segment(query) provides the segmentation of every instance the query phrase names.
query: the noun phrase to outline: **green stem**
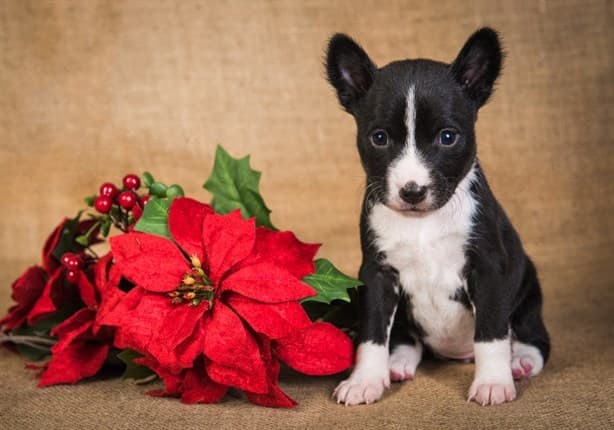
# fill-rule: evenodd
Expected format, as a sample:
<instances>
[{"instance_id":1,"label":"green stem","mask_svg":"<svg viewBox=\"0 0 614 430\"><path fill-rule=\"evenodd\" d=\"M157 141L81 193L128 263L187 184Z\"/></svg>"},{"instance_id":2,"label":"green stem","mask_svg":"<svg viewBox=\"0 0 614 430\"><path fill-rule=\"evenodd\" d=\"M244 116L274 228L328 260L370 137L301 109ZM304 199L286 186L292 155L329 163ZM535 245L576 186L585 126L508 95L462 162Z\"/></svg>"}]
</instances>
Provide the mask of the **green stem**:
<instances>
[{"instance_id":1,"label":"green stem","mask_svg":"<svg viewBox=\"0 0 614 430\"><path fill-rule=\"evenodd\" d=\"M54 345L56 344L56 340L44 338L43 337L31 336L12 335L10 334L0 333L0 344L10 342L17 344L21 344L29 346L36 349L47 351Z\"/></svg>"}]
</instances>

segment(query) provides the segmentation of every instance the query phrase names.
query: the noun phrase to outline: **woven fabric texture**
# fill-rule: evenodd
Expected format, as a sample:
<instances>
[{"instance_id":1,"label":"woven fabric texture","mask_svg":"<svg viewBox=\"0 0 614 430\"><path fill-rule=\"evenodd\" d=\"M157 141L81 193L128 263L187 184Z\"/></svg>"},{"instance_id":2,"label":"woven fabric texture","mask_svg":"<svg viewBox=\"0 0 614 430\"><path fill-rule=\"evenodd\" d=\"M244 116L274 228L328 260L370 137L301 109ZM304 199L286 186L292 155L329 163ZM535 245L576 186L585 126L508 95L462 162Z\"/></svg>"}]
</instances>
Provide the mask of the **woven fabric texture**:
<instances>
[{"instance_id":1,"label":"woven fabric texture","mask_svg":"<svg viewBox=\"0 0 614 430\"><path fill-rule=\"evenodd\" d=\"M0 164L2 223L0 230L0 309L10 306L10 284L27 266L38 261L44 238L63 216L73 214L104 180L119 182L124 173L149 170L166 183L181 183L190 196L208 201L209 195L201 187L210 170L216 145L221 143L234 157L252 153L252 165L263 172L261 188L276 227L294 230L301 241L325 243L320 252L348 273L356 274L360 260L357 221L364 179L355 148L353 120L339 108L333 91L325 81L322 63L326 40L338 30L356 37L379 66L400 58L431 58L451 62L470 33L483 24L500 30L507 53L505 69L493 98L481 113L477 127L479 156L496 195L514 223L539 270L545 297L545 319L553 340L552 359L538 378L520 384L516 402L492 408L465 403L474 365L429 361L419 368L415 381L395 385L376 405L347 408L335 404L330 393L341 377L311 378L286 372L281 377L283 389L300 403L294 410L267 410L232 397L218 405L185 406L175 400L150 398L142 394L149 388L106 377L69 386L39 389L21 357L0 350L0 427L9 429L326 428L447 428L614 429L614 33L614 7L611 1L347 1L96 1L0 0Z\"/></svg>"}]
</instances>

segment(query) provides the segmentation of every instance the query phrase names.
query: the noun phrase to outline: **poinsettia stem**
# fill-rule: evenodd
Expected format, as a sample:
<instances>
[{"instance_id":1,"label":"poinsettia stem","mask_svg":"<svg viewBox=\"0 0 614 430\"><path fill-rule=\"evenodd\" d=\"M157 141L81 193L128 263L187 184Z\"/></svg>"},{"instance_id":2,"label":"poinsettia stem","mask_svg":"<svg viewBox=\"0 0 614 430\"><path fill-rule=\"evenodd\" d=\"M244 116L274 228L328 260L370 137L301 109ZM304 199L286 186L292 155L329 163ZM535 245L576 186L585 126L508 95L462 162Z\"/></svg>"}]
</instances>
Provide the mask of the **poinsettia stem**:
<instances>
[{"instance_id":1,"label":"poinsettia stem","mask_svg":"<svg viewBox=\"0 0 614 430\"><path fill-rule=\"evenodd\" d=\"M10 334L0 333L0 344L7 342L13 342L11 343L26 345L36 349L48 351L51 346L55 345L56 340L33 336L12 335Z\"/></svg>"},{"instance_id":2,"label":"poinsettia stem","mask_svg":"<svg viewBox=\"0 0 614 430\"><path fill-rule=\"evenodd\" d=\"M99 259L99 257L97 253L90 247L92 246L87 246L87 248L86 248L92 255L94 257L94 261L98 259Z\"/></svg>"},{"instance_id":3,"label":"poinsettia stem","mask_svg":"<svg viewBox=\"0 0 614 430\"><path fill-rule=\"evenodd\" d=\"M115 227L122 231L124 233L128 232L127 231L127 229L124 224L124 221L116 218L114 216L110 215L110 218Z\"/></svg>"}]
</instances>

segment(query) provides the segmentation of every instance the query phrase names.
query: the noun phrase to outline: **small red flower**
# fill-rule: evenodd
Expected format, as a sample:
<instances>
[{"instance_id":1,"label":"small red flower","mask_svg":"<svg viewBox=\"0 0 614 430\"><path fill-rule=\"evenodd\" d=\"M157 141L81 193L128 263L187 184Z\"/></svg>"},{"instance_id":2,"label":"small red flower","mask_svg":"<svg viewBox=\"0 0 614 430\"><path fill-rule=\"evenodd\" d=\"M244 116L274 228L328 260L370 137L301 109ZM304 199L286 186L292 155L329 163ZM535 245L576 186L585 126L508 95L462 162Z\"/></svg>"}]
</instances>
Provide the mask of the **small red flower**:
<instances>
[{"instance_id":1,"label":"small red flower","mask_svg":"<svg viewBox=\"0 0 614 430\"><path fill-rule=\"evenodd\" d=\"M43 248L42 264L45 274L45 284L28 312L26 321L28 325L33 325L41 320L54 314L61 308L66 301L71 299L74 294L74 288L66 283L66 274L67 270L63 267L54 254L59 243L60 238L67 226L69 219L64 219L53 231L47 239ZM76 286L83 302L88 306L97 305L92 286L78 273ZM94 223L92 219L78 222L75 231L75 236L86 233ZM93 239L92 243L97 243L99 239L96 239L97 231L92 234ZM30 286L34 290L39 291L39 284ZM75 244L76 251L83 248Z\"/></svg>"},{"instance_id":2,"label":"small red flower","mask_svg":"<svg viewBox=\"0 0 614 430\"><path fill-rule=\"evenodd\" d=\"M172 203L169 214L169 230L175 242L161 237L142 233L131 233L111 238L111 247L115 262L124 277L136 285L102 318L102 323L116 328L115 345L120 348L132 348L146 356L141 360L165 380L166 390L159 394L181 396L184 402L209 402L219 400L230 386L247 391L249 400L262 405L287 407L295 405L277 386L278 357L297 370L303 369L312 374L330 374L345 370L352 362L352 342L339 330L329 324L313 324L298 301L316 293L299 279L314 271L312 260L319 246L300 243L291 232L281 233L255 227L253 220L243 220L238 210L226 216L217 214L209 206L187 198L177 198ZM301 343L309 349L310 355L299 351ZM304 363L311 360L318 364L311 365Z\"/></svg>"},{"instance_id":3,"label":"small red flower","mask_svg":"<svg viewBox=\"0 0 614 430\"><path fill-rule=\"evenodd\" d=\"M73 384L84 378L95 375L102 367L113 342L113 330L107 327L100 330L96 326L96 320L99 297L106 298L108 292L118 291L119 278L110 278L112 255L109 253L97 261L93 269L94 283L92 284L84 272L80 272L79 279L80 291L88 291L80 297L85 297L86 307L80 309L71 316L52 329L51 334L58 337L58 341L51 350L52 354L51 360L46 364L39 382L39 387L65 383Z\"/></svg>"},{"instance_id":4,"label":"small red flower","mask_svg":"<svg viewBox=\"0 0 614 430\"><path fill-rule=\"evenodd\" d=\"M0 320L0 326L2 326L4 331L8 331L20 327L26 320L29 313L41 295L45 286L47 275L44 269L38 266L34 266L27 269L12 285L12 299L17 303L10 308L8 314Z\"/></svg>"}]
</instances>

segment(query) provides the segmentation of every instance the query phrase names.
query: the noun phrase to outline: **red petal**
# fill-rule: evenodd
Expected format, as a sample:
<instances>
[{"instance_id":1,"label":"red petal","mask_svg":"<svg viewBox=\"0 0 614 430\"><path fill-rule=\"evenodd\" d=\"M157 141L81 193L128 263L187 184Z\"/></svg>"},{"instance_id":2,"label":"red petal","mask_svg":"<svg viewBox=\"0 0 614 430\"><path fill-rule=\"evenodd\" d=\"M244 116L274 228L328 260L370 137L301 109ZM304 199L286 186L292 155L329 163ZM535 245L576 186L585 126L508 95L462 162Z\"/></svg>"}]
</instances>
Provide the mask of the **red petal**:
<instances>
[{"instance_id":1,"label":"red petal","mask_svg":"<svg viewBox=\"0 0 614 430\"><path fill-rule=\"evenodd\" d=\"M142 288L155 292L162 292L173 291L180 283L183 275L191 268L175 244L169 240L155 235L140 233L129 233L111 238L110 242L115 262L120 268L125 277Z\"/></svg>"},{"instance_id":2,"label":"red petal","mask_svg":"<svg viewBox=\"0 0 614 430\"><path fill-rule=\"evenodd\" d=\"M60 223L53 231L46 240L43 247L42 258L42 264L44 269L49 273L54 272L60 265L58 261L52 256L52 254L56 247L59 241L63 228L65 224L68 220L68 218L66 218L60 222Z\"/></svg>"},{"instance_id":3,"label":"red petal","mask_svg":"<svg viewBox=\"0 0 614 430\"><path fill-rule=\"evenodd\" d=\"M206 323L204 329L204 353L213 362L207 362L207 372L213 380L223 385L233 386L248 391L263 393L267 391L266 374L258 346L253 337L245 328L242 322L231 310L218 300L214 303L213 312Z\"/></svg>"},{"instance_id":4,"label":"red petal","mask_svg":"<svg viewBox=\"0 0 614 430\"><path fill-rule=\"evenodd\" d=\"M98 291L100 292L106 288L107 283L109 279L110 271L113 266L113 255L110 251L102 257L100 257L94 266L93 270L94 274L94 283Z\"/></svg>"},{"instance_id":5,"label":"red petal","mask_svg":"<svg viewBox=\"0 0 614 430\"><path fill-rule=\"evenodd\" d=\"M246 396L250 402L262 406L268 407L291 408L297 405L297 402L295 401L282 391L277 384L275 384L270 386L268 393L262 394L246 392Z\"/></svg>"},{"instance_id":6,"label":"red petal","mask_svg":"<svg viewBox=\"0 0 614 430\"><path fill-rule=\"evenodd\" d=\"M51 360L48 364L46 369L43 373L38 385L40 387L57 384L66 383L73 384L82 379L94 375L100 370L106 359L110 346L105 343L97 343L85 341L77 341L58 351L54 351L55 347L52 350L53 355Z\"/></svg>"},{"instance_id":7,"label":"red petal","mask_svg":"<svg viewBox=\"0 0 614 430\"><path fill-rule=\"evenodd\" d=\"M213 282L217 283L227 271L250 254L253 248L255 239L255 222L253 219L247 220L242 220L240 211L238 210L226 215L213 214L205 217L203 224L203 240L209 271L209 275Z\"/></svg>"},{"instance_id":8,"label":"red petal","mask_svg":"<svg viewBox=\"0 0 614 430\"><path fill-rule=\"evenodd\" d=\"M210 206L189 198L175 198L172 203L169 212L168 223L170 232L173 238L186 253L190 256L196 255L202 262L204 259L204 252L202 238L202 232L204 217L214 212Z\"/></svg>"},{"instance_id":9,"label":"red petal","mask_svg":"<svg viewBox=\"0 0 614 430\"><path fill-rule=\"evenodd\" d=\"M193 333L174 349L175 354L180 367L183 368L188 368L194 366L194 360L203 353L204 332L205 318L201 318L194 329Z\"/></svg>"},{"instance_id":10,"label":"red petal","mask_svg":"<svg viewBox=\"0 0 614 430\"><path fill-rule=\"evenodd\" d=\"M41 295L45 286L46 272L40 267L34 266L27 269L12 285L12 298L17 304L10 309L9 314L0 320L0 326L4 326L4 330L10 330L21 326L25 321L28 313L34 304Z\"/></svg>"},{"instance_id":11,"label":"red petal","mask_svg":"<svg viewBox=\"0 0 614 430\"><path fill-rule=\"evenodd\" d=\"M27 319L28 324L32 325L57 311L57 305L63 300L62 293L64 277L63 275L64 269L60 266L51 276L47 281L43 290L42 294L28 314Z\"/></svg>"},{"instance_id":12,"label":"red petal","mask_svg":"<svg viewBox=\"0 0 614 430\"><path fill-rule=\"evenodd\" d=\"M170 347L174 348L189 336L193 332L196 325L200 320L207 309L207 302L203 302L203 306L176 305L171 307L165 316L161 331L158 333L160 338L164 340Z\"/></svg>"},{"instance_id":13,"label":"red petal","mask_svg":"<svg viewBox=\"0 0 614 430\"><path fill-rule=\"evenodd\" d=\"M109 273L109 279L105 287L101 291L101 303L97 312L96 321L94 328L94 332L98 331L101 325L112 325L118 314L114 312L116 307L121 304L125 310L127 302L123 300L127 294L118 288L121 278L121 270L114 264ZM137 290L132 296L132 306L130 309L134 308L138 302L144 290L136 286L130 291ZM140 294L137 298L134 294Z\"/></svg>"},{"instance_id":14,"label":"red petal","mask_svg":"<svg viewBox=\"0 0 614 430\"><path fill-rule=\"evenodd\" d=\"M161 366L167 367L176 373L183 368L192 367L194 360L198 354L202 352L202 327L200 323L203 314L207 309L206 302L194 307L183 305L172 305L168 297L150 294L141 288L137 286L127 294L115 308L104 317L100 324L116 327L115 345L120 348L131 348L141 353L156 359Z\"/></svg>"},{"instance_id":15,"label":"red petal","mask_svg":"<svg viewBox=\"0 0 614 430\"><path fill-rule=\"evenodd\" d=\"M184 372L174 373L169 370L169 369L162 366L154 359L150 357L142 357L134 360L135 363L149 368L157 374L161 378L165 385L165 390L154 390L147 392L147 394L155 397L168 396L172 396L177 397L181 394L183 381Z\"/></svg>"},{"instance_id":16,"label":"red petal","mask_svg":"<svg viewBox=\"0 0 614 430\"><path fill-rule=\"evenodd\" d=\"M69 345L76 339L87 333L92 327L96 312L86 308L82 308L64 321L53 328L51 334L58 337L59 339L58 343L53 348L53 352L61 350Z\"/></svg>"},{"instance_id":17,"label":"red petal","mask_svg":"<svg viewBox=\"0 0 614 430\"><path fill-rule=\"evenodd\" d=\"M131 348L146 354L150 342L155 333L160 329L165 315L170 311L171 306L167 297L148 294L147 291L139 287L136 287L124 296L124 298L101 321L101 325L116 327L116 344L120 349Z\"/></svg>"},{"instance_id":18,"label":"red petal","mask_svg":"<svg viewBox=\"0 0 614 430\"><path fill-rule=\"evenodd\" d=\"M291 367L300 372L310 375L327 375L337 373L345 370L351 366L353 361L353 345L349 337L336 327L328 323L318 322L307 329L295 335L275 341L274 352L279 358Z\"/></svg>"},{"instance_id":19,"label":"red petal","mask_svg":"<svg viewBox=\"0 0 614 430\"><path fill-rule=\"evenodd\" d=\"M86 306L92 308L96 308L98 304L98 300L96 296L95 286L90 282L85 273L81 271L78 274L78 281L77 283L81 299Z\"/></svg>"},{"instance_id":20,"label":"red petal","mask_svg":"<svg viewBox=\"0 0 614 430\"><path fill-rule=\"evenodd\" d=\"M270 342L265 338L259 335L259 344L262 355L265 361L269 387L269 391L264 394L245 392L249 401L255 404L268 407L281 407L290 408L294 407L297 403L283 392L278 386L279 364L276 359L272 356Z\"/></svg>"},{"instance_id":21,"label":"red petal","mask_svg":"<svg viewBox=\"0 0 614 430\"><path fill-rule=\"evenodd\" d=\"M308 328L312 323L308 316L300 304L296 302L289 302L274 304L265 304L254 301L235 294L227 296L227 302L255 331L263 334L271 339L275 339L289 336L297 332Z\"/></svg>"},{"instance_id":22,"label":"red petal","mask_svg":"<svg viewBox=\"0 0 614 430\"><path fill-rule=\"evenodd\" d=\"M313 296L317 294L315 290L309 286L303 283L286 270L268 262L264 262L244 267L233 273L222 281L221 288L234 291L244 296L263 302L273 303L299 300L308 297Z\"/></svg>"},{"instance_id":23,"label":"red petal","mask_svg":"<svg viewBox=\"0 0 614 430\"><path fill-rule=\"evenodd\" d=\"M273 231L263 227L256 228L256 239L253 252L241 265L245 266L265 261L273 263L285 269L299 279L313 273L315 269L313 259L320 246L319 244L307 244L299 241L293 233L288 231L284 232Z\"/></svg>"},{"instance_id":24,"label":"red petal","mask_svg":"<svg viewBox=\"0 0 614 430\"><path fill-rule=\"evenodd\" d=\"M206 372L201 361L200 365L192 369L187 370L183 382L183 394L181 398L182 402L187 404L200 403L215 403L221 400L227 392L228 387L217 383L210 379Z\"/></svg>"}]
</instances>

